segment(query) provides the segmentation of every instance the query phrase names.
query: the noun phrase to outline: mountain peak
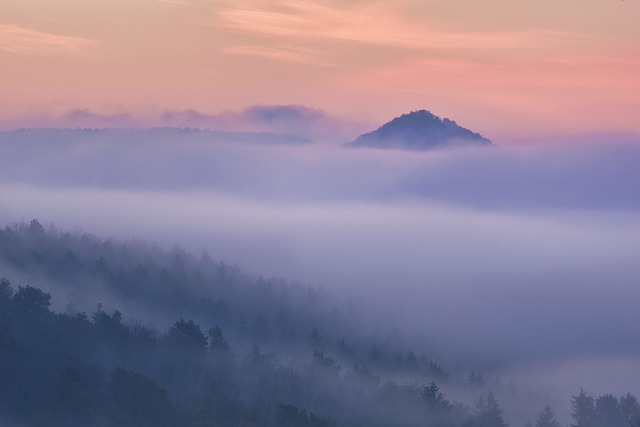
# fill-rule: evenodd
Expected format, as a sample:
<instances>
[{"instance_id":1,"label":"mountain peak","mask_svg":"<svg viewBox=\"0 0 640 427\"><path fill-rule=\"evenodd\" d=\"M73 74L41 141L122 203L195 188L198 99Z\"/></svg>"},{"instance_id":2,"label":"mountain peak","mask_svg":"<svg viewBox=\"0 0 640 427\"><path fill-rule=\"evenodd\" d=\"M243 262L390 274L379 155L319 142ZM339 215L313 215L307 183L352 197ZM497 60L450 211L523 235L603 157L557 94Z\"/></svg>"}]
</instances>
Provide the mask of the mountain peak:
<instances>
[{"instance_id":1,"label":"mountain peak","mask_svg":"<svg viewBox=\"0 0 640 427\"><path fill-rule=\"evenodd\" d=\"M397 117L371 132L360 135L357 139L344 145L348 147L361 147L414 150L418 151L455 146L476 146L491 145L490 141L479 134L460 126L454 121L447 118L442 119L427 110L419 110Z\"/></svg>"}]
</instances>

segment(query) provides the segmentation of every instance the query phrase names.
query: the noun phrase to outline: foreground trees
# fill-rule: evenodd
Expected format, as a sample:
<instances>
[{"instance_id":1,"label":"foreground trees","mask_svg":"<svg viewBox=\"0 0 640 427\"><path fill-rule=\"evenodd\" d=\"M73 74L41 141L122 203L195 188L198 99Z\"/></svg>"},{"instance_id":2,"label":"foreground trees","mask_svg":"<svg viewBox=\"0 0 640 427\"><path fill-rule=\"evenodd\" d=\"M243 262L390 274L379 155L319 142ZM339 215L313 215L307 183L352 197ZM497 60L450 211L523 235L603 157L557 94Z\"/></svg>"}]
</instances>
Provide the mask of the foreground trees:
<instances>
[{"instance_id":1,"label":"foreground trees","mask_svg":"<svg viewBox=\"0 0 640 427\"><path fill-rule=\"evenodd\" d=\"M627 394L618 398L610 394L604 394L595 399L581 389L578 395L572 397L572 416L575 422L571 427L625 427L629 425L629 421L632 416L640 414L640 404L637 398L631 394Z\"/></svg>"},{"instance_id":2,"label":"foreground trees","mask_svg":"<svg viewBox=\"0 0 640 427\"><path fill-rule=\"evenodd\" d=\"M0 384L0 425L15 423L25 426L186 426L207 426L326 427L356 425L361 422L374 426L399 408L413 412L414 417L399 421L398 426L456 426L447 418L453 407L434 382L422 387L396 386L392 398L374 403L380 380L364 365L354 364L353 369L343 372L335 358L315 349L305 365L286 364L256 345L238 352L229 346L222 327L215 325L208 330L208 338L194 320L178 319L163 333L135 324L128 324L120 311L106 312L101 305L89 317L83 313L56 313L50 310L51 296L36 287L29 286L14 288L7 279L0 280Z\"/></svg>"},{"instance_id":3,"label":"foreground trees","mask_svg":"<svg viewBox=\"0 0 640 427\"><path fill-rule=\"evenodd\" d=\"M177 248L168 253L136 243L120 244L85 235L56 235L33 222L20 228L0 230L0 261L26 277L43 277L54 295L30 285L14 287L8 279L0 279L0 425L41 426L177 426L280 427L289 425L316 427L507 427L499 401L507 393L493 377L472 372L469 381L449 377L441 366L415 350L416 342L404 342L398 330L365 327L352 306L346 310L322 292L279 280L249 279L235 268L215 263L205 254L199 259ZM582 391L573 400L575 427L614 427L640 409L633 394L617 398L608 394L594 399ZM99 304L87 314L61 298L73 294L111 303L109 310ZM552 410L544 407L536 427L557 427ZM460 386L473 404L449 400L444 392ZM153 320L155 327L144 325L144 318Z\"/></svg>"}]
</instances>

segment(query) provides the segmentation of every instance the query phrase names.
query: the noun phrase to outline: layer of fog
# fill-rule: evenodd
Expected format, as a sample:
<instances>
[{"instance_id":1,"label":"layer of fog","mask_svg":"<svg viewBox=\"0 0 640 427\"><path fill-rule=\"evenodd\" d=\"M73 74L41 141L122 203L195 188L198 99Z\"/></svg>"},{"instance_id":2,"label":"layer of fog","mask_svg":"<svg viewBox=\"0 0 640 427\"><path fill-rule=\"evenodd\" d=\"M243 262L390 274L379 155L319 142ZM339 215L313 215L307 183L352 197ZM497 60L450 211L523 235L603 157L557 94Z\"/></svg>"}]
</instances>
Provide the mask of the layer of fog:
<instances>
[{"instance_id":1,"label":"layer of fog","mask_svg":"<svg viewBox=\"0 0 640 427\"><path fill-rule=\"evenodd\" d=\"M640 207L640 170L637 166L640 155L640 145L608 143L562 149L549 149L525 152L500 149L462 150L445 152L415 153L387 150L346 149L324 145L258 145L207 141L202 135L171 130L152 132L116 131L78 131L70 136L62 131L31 131L0 133L0 181L73 187L77 186L119 189L190 190L214 191L268 201L316 202L321 201L353 201L392 202L400 198L415 198L485 209L541 211L545 209L634 210Z\"/></svg>"},{"instance_id":2,"label":"layer of fog","mask_svg":"<svg viewBox=\"0 0 640 427\"><path fill-rule=\"evenodd\" d=\"M5 223L36 218L65 230L77 227L95 234L122 238L141 237L169 246L176 242L197 253L205 247L214 259L237 264L252 274L283 277L349 295L357 295L382 322L396 323L410 334L426 337L453 366L491 370L532 383L550 381L567 398L583 386L593 393L639 392L615 381L622 373L639 368L640 347L634 326L639 324L640 232L640 150L637 145L605 143L519 152L501 149L422 153L344 149L327 146L255 146L168 139L120 144L108 139L50 146L46 141L3 143L0 162L0 219ZM597 361L598 372L608 372L609 383L593 370L579 368Z\"/></svg>"},{"instance_id":3,"label":"layer of fog","mask_svg":"<svg viewBox=\"0 0 640 427\"><path fill-rule=\"evenodd\" d=\"M346 117L334 116L322 110L301 105L254 105L238 111L224 111L212 114L192 109L176 110L151 110L144 112L133 112L122 109L107 112L103 111L99 112L84 108L76 108L65 111L55 111L46 109L39 111L30 111L25 114L18 114L13 118L0 120L0 130L9 130L21 128L98 128L121 129L160 127L173 127L207 129L219 131L244 132L266 132L296 135L318 141L340 139L346 141L353 139L359 134L370 129L372 124Z\"/></svg>"}]
</instances>

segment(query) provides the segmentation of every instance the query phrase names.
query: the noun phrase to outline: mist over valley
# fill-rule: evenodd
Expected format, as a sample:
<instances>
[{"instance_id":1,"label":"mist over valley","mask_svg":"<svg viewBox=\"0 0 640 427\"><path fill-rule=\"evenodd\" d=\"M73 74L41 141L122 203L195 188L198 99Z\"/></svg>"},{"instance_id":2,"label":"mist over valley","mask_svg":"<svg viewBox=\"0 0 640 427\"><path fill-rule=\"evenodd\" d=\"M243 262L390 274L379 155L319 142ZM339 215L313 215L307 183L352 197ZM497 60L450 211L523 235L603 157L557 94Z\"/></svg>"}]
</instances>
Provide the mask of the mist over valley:
<instances>
[{"instance_id":1,"label":"mist over valley","mask_svg":"<svg viewBox=\"0 0 640 427\"><path fill-rule=\"evenodd\" d=\"M85 344L63 348L61 359L103 366L106 391L118 381L143 381L128 372L139 372L158 382L176 411L166 418L186 423L188 394L205 406L208 398L222 406L211 413L212 424L192 419L193 425L332 425L369 425L378 416L381 425L398 410L407 415L403 425L469 425L496 401L510 426L534 422L545 403L551 404L563 426L572 422L570 406L583 388L589 396L638 394L639 346L636 336L640 241L640 144L599 135L560 148L546 143L527 149L492 146L459 146L432 151L342 147L355 136L345 137L343 121L333 129L322 113L323 136L311 132L285 109L290 121L273 132L182 128L119 129L20 129L0 133L0 203L3 225L0 276L9 279L14 296L30 285L50 294L51 310L60 317L87 314L83 328L98 328L99 320L118 311L131 338L137 324L153 329L153 357L179 364L182 356L167 354L178 331L194 331L190 321L201 327L209 357L194 363L200 371L183 376L184 388L175 388L176 374L144 363L144 352L112 343L109 362ZM291 382L267 400L258 392L276 387L276 372L300 376L305 392L297 397ZM240 375L240 361L253 354L252 369L264 369L266 386L258 386ZM217 326L225 337L233 363L211 354ZM354 375L361 375L357 402L347 399ZM223 364L230 363L227 387L214 383ZM97 406L91 422L124 423L104 415ZM368 407L387 392L391 395L374 415ZM281 326L283 309L293 312L292 329ZM20 343L28 332L17 327L8 336ZM428 411L423 404L430 396L444 406ZM383 356L378 363L371 355L375 345ZM256 362L270 353L270 368ZM220 316L220 300L227 306L228 317ZM7 311L15 326L18 311ZM39 327L58 328L50 319ZM317 293L319 299L310 306L309 295ZM110 269L96 269L101 258ZM219 397L236 395L226 405ZM13 352L3 337L4 352Z\"/></svg>"}]
</instances>

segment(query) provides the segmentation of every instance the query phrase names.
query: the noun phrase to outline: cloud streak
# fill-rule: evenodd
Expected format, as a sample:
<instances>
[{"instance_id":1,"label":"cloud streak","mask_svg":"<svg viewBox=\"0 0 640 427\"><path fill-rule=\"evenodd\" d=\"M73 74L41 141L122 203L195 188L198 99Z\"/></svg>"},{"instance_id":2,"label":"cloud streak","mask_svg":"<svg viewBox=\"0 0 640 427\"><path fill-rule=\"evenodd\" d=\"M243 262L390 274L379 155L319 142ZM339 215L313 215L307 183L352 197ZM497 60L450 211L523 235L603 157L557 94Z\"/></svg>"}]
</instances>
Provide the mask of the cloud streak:
<instances>
[{"instance_id":1,"label":"cloud streak","mask_svg":"<svg viewBox=\"0 0 640 427\"><path fill-rule=\"evenodd\" d=\"M244 1L239 8L237 3L224 9L219 12L223 25L234 31L279 39L294 40L298 44L321 41L324 45L332 41L380 46L423 52L427 50L446 52L453 50L496 51L523 49L536 49L567 42L579 38L577 34L567 32L542 30L481 32L441 30L434 25L414 22L394 9L379 3L375 4L367 4L359 3L348 5L317 1L294 2L284 1L277 1L265 6L265 2Z\"/></svg>"},{"instance_id":2,"label":"cloud streak","mask_svg":"<svg viewBox=\"0 0 640 427\"><path fill-rule=\"evenodd\" d=\"M91 47L96 44L93 40L85 38L65 36L35 30L15 25L0 24L0 50L7 52L19 54L41 54L54 55L58 54L76 56L85 56L89 54Z\"/></svg>"}]
</instances>

